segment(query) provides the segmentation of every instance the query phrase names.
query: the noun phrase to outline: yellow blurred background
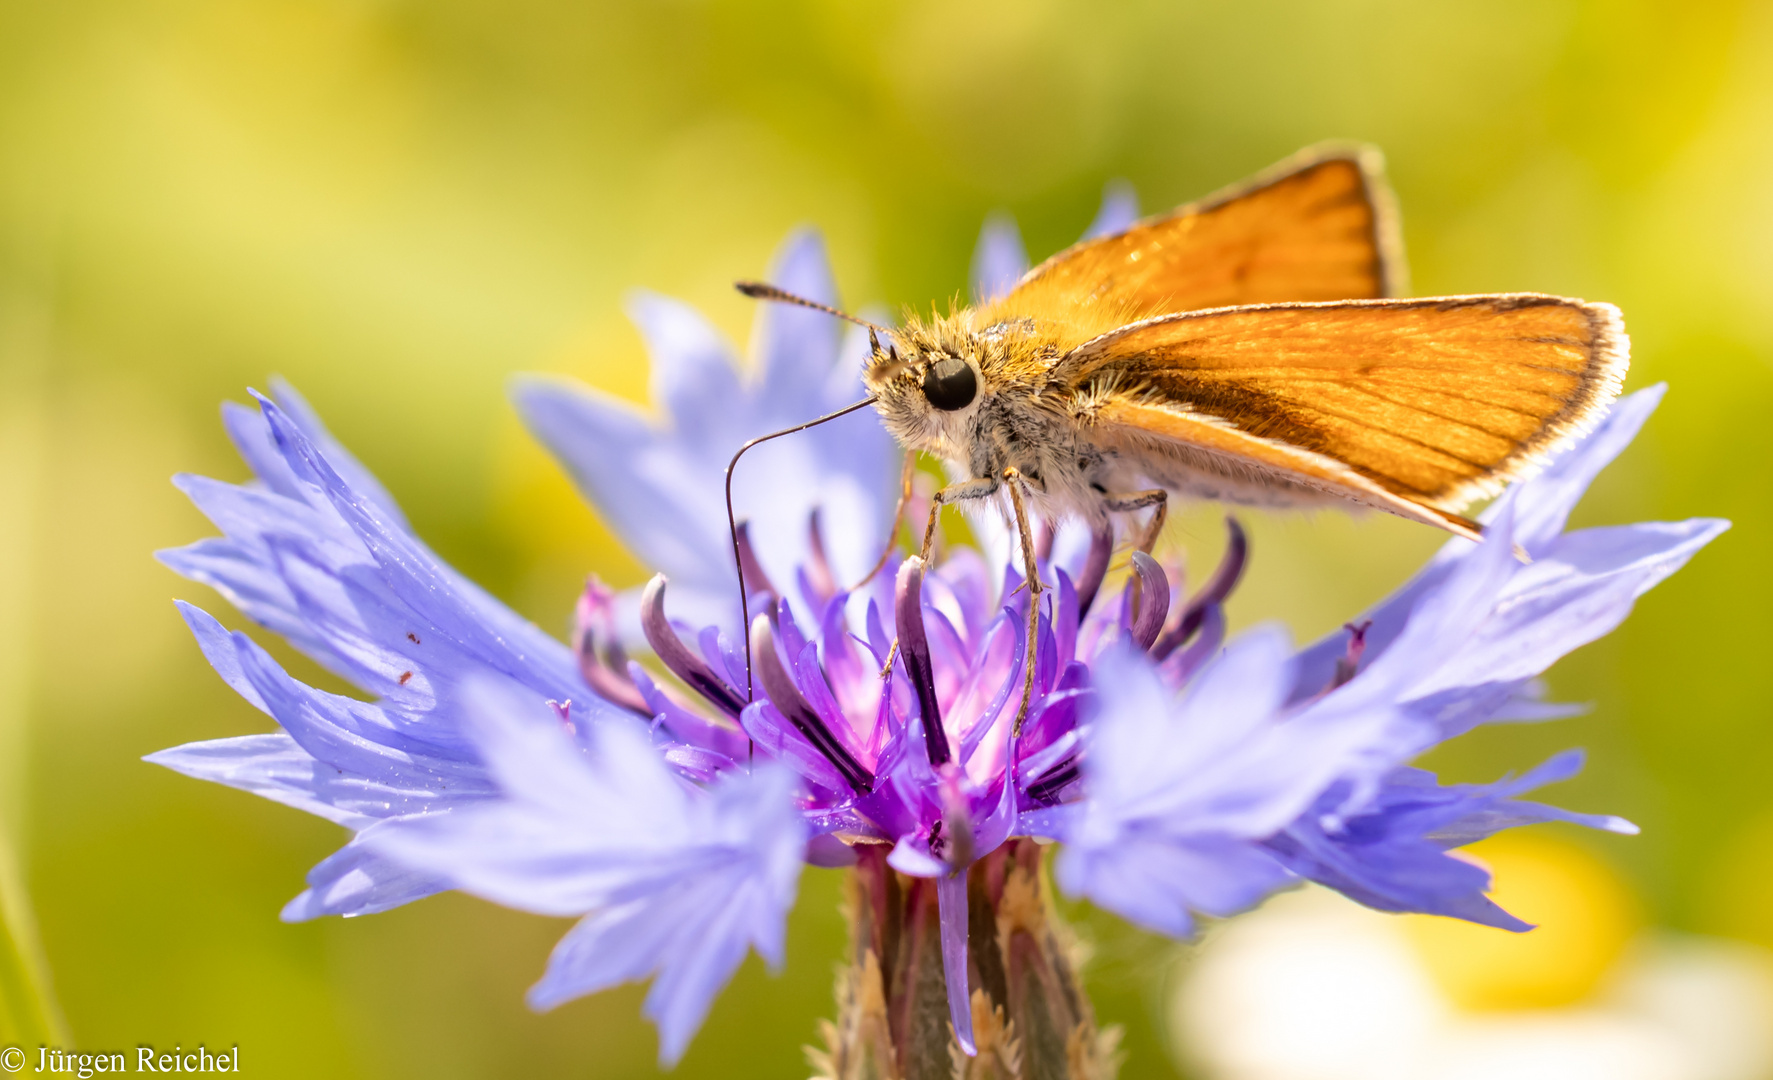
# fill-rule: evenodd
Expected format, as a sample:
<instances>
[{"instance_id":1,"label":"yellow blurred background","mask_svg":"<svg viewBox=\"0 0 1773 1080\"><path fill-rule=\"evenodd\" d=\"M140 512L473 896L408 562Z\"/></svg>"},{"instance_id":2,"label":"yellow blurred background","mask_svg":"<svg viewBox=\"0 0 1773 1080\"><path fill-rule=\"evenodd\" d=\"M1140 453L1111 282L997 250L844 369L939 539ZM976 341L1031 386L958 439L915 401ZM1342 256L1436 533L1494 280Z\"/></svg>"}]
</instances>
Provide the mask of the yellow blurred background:
<instances>
[{"instance_id":1,"label":"yellow blurred background","mask_svg":"<svg viewBox=\"0 0 1773 1080\"><path fill-rule=\"evenodd\" d=\"M1719 514L1737 527L1644 601L1623 630L1553 669L1554 695L1595 705L1575 721L1480 732L1430 762L1455 780L1486 780L1571 744L1591 749L1589 772L1551 793L1561 803L1637 820L1639 839L1557 834L1626 885L1619 918L1773 945L1773 549L1773 4L1723 0L1263 0L1224 2L581 0L0 0L0 816L19 849L61 1003L81 1049L240 1044L244 1073L298 1077L651 1076L656 1047L633 987L534 1016L520 1002L564 925L448 895L367 919L284 926L275 914L341 834L321 820L141 763L139 755L180 742L262 730L264 720L211 674L171 607L177 595L241 626L221 599L164 571L149 553L212 531L166 481L175 470L244 477L218 426L217 402L281 372L304 392L446 558L558 634L587 569L625 586L643 577L518 426L502 388L514 371L562 371L639 400L647 359L620 306L638 285L689 299L743 343L752 313L729 282L757 275L786 231L805 222L824 230L847 303L926 304L960 292L983 215L1009 209L1037 259L1076 238L1111 178L1131 180L1149 212L1195 197L1324 137L1367 139L1385 148L1401 201L1417 294L1536 289L1619 303L1635 343L1631 386L1670 381L1668 402L1579 513L1579 524ZM1400 581L1438 540L1406 522L1331 516L1254 521L1256 562L1232 613L1241 625L1278 616L1314 637ZM832 871L808 871L779 979L749 960L676 1076L803 1076L799 1049L826 1011L843 933ZM1084 910L1100 1013L1128 1028L1126 1078L1170 1076L1161 985L1170 951ZM1204 560L1219 541L1212 513L1193 513L1177 533ZM296 673L326 683L312 665L278 649Z\"/></svg>"}]
</instances>

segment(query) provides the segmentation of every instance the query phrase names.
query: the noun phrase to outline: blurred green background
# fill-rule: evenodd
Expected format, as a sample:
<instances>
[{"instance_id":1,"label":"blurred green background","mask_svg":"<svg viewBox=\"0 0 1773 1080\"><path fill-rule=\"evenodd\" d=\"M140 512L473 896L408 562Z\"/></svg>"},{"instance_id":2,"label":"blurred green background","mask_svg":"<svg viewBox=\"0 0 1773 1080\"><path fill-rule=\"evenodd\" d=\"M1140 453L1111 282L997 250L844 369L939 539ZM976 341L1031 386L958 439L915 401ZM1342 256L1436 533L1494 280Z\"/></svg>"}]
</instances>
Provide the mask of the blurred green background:
<instances>
[{"instance_id":1,"label":"blurred green background","mask_svg":"<svg viewBox=\"0 0 1773 1080\"><path fill-rule=\"evenodd\" d=\"M547 628L562 633L578 579L589 569L625 586L643 577L517 425L502 388L513 371L564 371L639 400L646 356L620 311L624 290L641 285L690 299L743 342L752 312L728 283L758 274L787 229L808 222L824 230L847 302L926 303L961 291L982 215L1007 207L1038 258L1076 238L1110 178L1132 180L1149 212L1197 196L1326 136L1373 140L1389 154L1419 294L1538 289L1619 303L1635 342L1631 386L1671 381L1667 404L1582 510L1583 522L1727 515L1737 528L1645 600L1625 628L1553 670L1553 692L1596 707L1577 721L1480 733L1435 758L1456 779L1485 779L1570 744L1591 748L1589 773L1555 793L1563 803L1637 819L1642 838L1576 838L1622 872L1651 922L1773 945L1773 660L1773 4L1745 2L1282 0L1231 3L867 2L436 0L3 0L0 30L0 812L20 851L61 1003L81 1049L241 1044L245 1071L264 1076L650 1076L656 1047L633 987L534 1017L519 1000L564 925L449 895L373 918L284 926L275 914L341 833L321 820L140 763L138 755L184 741L262 730L263 720L209 672L169 603L186 596L239 626L224 602L155 565L149 553L212 531L166 482L179 469L242 478L217 421L217 403L282 372L390 487L437 550ZM1279 615L1310 636L1334 626L1407 574L1438 540L1401 521L1328 516L1257 521L1254 572L1234 611L1240 623ZM843 931L832 872L809 871L794 918L787 972L770 979L753 959L719 1004L676 1076L794 1076L828 999ZM1167 951L1086 912L1102 1017L1129 1026L1127 1077L1173 1076L1159 1021ZM1177 535L1210 558L1219 526L1197 512Z\"/></svg>"}]
</instances>

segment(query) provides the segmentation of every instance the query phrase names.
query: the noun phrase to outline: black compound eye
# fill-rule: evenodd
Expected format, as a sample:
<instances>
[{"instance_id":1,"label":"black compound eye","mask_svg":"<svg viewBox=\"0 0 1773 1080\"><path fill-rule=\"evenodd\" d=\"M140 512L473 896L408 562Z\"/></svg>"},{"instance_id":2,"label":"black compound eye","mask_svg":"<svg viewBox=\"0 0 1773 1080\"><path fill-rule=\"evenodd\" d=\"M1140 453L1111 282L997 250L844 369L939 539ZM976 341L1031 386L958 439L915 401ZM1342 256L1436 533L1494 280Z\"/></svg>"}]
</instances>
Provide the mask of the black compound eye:
<instances>
[{"instance_id":1,"label":"black compound eye","mask_svg":"<svg viewBox=\"0 0 1773 1080\"><path fill-rule=\"evenodd\" d=\"M974 399L977 392L977 379L972 367L962 360L955 358L946 358L929 367L923 379L921 388L926 398L934 408L946 411L954 411L967 407Z\"/></svg>"}]
</instances>

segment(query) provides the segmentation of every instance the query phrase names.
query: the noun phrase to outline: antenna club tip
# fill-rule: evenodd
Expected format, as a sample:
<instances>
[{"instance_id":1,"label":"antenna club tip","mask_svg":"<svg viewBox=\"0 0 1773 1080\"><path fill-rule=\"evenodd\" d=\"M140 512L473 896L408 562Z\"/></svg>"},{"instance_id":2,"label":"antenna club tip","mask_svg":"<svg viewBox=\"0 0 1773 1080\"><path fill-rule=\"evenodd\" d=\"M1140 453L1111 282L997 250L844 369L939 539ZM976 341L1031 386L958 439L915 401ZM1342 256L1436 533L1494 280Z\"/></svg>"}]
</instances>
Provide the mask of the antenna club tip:
<instances>
[{"instance_id":1,"label":"antenna club tip","mask_svg":"<svg viewBox=\"0 0 1773 1080\"><path fill-rule=\"evenodd\" d=\"M877 331L886 329L830 305L796 295L772 284L753 281L738 281L733 284L739 293L755 299L773 301L804 307Z\"/></svg>"}]
</instances>

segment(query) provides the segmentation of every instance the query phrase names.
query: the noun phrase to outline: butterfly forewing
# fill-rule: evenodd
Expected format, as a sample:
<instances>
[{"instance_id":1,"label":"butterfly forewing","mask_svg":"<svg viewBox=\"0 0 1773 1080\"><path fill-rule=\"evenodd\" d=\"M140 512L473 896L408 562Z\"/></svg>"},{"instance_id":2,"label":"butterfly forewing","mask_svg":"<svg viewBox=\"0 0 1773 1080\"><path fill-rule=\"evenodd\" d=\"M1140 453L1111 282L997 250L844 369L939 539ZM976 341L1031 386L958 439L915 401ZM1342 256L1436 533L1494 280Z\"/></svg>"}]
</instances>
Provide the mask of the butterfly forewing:
<instances>
[{"instance_id":1,"label":"butterfly forewing","mask_svg":"<svg viewBox=\"0 0 1773 1080\"><path fill-rule=\"evenodd\" d=\"M1610 306L1530 293L1434 299L1252 306L1163 317L1116 330L1071 352L1054 368L1055 381L1080 389L1095 386L1097 432L1103 438L1205 445L1214 453L1244 458L1266 472L1300 472L1314 485L1372 502L1380 490L1388 510L1398 497L1442 517L1533 467L1560 439L1577 431L1618 392L1628 346L1617 310Z\"/></svg>"},{"instance_id":2,"label":"butterfly forewing","mask_svg":"<svg viewBox=\"0 0 1773 1080\"><path fill-rule=\"evenodd\" d=\"M1068 307L1097 307L1107 312L1142 316L1254 303L1384 297L1403 292L1403 264L1392 203L1376 151L1354 148L1305 151L1238 188L1137 224L1121 234L1077 244L1030 271L996 307L1007 315L1040 317Z\"/></svg>"}]
</instances>

